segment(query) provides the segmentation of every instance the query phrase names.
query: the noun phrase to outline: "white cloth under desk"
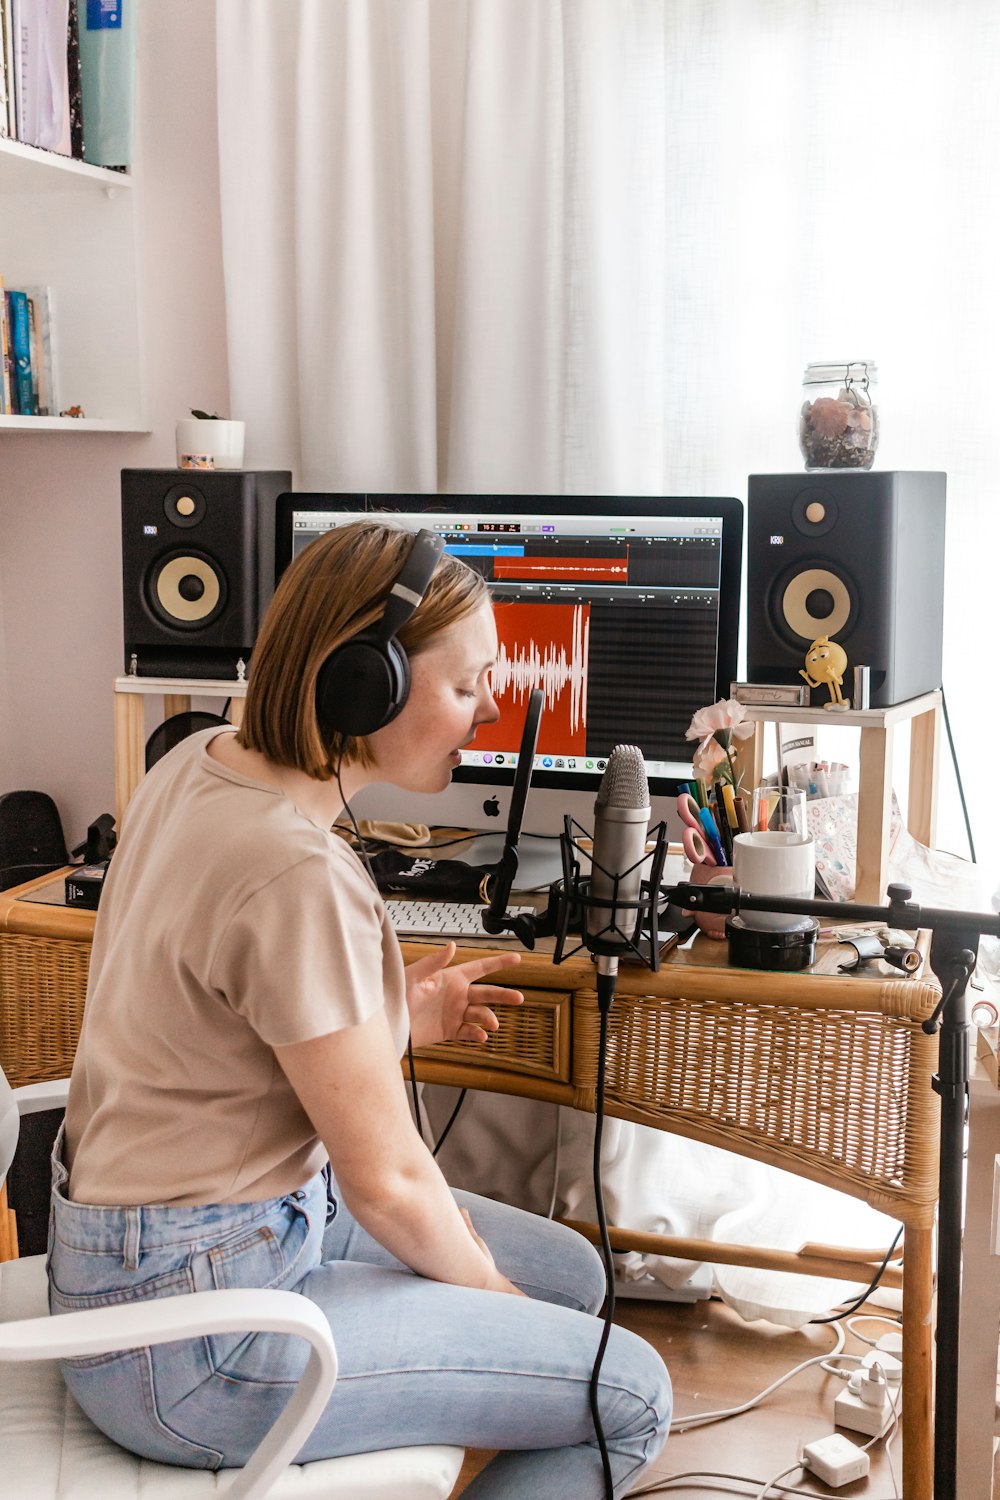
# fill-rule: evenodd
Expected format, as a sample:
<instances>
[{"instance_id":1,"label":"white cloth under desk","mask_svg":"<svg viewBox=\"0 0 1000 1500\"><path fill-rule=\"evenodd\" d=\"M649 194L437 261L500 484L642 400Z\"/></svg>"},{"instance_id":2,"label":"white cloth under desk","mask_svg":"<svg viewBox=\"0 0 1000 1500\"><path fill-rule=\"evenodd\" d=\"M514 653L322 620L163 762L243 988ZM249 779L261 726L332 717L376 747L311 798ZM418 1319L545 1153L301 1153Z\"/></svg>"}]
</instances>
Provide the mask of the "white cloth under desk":
<instances>
[{"instance_id":1,"label":"white cloth under desk","mask_svg":"<svg viewBox=\"0 0 1000 1500\"><path fill-rule=\"evenodd\" d=\"M863 1202L809 1180L702 1143L629 1122L605 1118L601 1168L608 1222L624 1228L797 1251L806 1241L869 1248L890 1246L899 1225ZM595 1221L592 1175L594 1116L568 1108L516 1097L470 1090L438 1159L450 1184L546 1215L552 1202L558 1118L559 1162L554 1201L554 1216ZM717 1292L746 1319L762 1318L794 1328L835 1307L862 1289L865 1283L718 1264L712 1268ZM630 1278L649 1273L668 1286L681 1286L696 1269L695 1263L632 1253L618 1261ZM438 1139L459 1096L456 1089L424 1084L423 1099L431 1134Z\"/></svg>"}]
</instances>

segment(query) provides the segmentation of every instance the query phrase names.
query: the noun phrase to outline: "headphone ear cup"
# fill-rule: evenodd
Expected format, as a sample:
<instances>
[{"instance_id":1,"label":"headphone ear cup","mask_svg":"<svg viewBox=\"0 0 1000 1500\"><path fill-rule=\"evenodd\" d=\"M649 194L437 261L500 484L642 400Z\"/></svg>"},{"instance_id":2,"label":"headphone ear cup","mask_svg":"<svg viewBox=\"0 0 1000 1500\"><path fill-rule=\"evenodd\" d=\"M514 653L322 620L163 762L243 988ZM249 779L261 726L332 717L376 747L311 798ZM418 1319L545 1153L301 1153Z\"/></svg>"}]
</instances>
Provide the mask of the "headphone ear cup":
<instances>
[{"instance_id":1,"label":"headphone ear cup","mask_svg":"<svg viewBox=\"0 0 1000 1500\"><path fill-rule=\"evenodd\" d=\"M360 635L329 655L318 673L316 692L316 714L321 731L325 737L336 732L350 736L367 735L382 727L398 715L407 700L410 684L409 663L405 652L396 640L383 641Z\"/></svg>"}]
</instances>

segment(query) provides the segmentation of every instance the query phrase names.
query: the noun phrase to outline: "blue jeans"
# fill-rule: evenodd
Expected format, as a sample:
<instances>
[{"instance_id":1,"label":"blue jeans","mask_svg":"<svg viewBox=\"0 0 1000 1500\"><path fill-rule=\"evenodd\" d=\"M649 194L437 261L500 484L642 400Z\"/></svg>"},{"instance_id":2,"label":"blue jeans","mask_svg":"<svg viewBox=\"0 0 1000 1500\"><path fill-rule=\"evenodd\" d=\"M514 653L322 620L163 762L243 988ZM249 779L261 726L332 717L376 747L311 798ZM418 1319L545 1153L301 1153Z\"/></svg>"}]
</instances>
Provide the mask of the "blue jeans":
<instances>
[{"instance_id":1,"label":"blue jeans","mask_svg":"<svg viewBox=\"0 0 1000 1500\"><path fill-rule=\"evenodd\" d=\"M333 1396L298 1461L430 1442L500 1451L465 1491L470 1500L604 1500L602 1472L588 1401L589 1377L601 1332L595 1314L605 1290L602 1260L581 1237L545 1219L465 1193L455 1192L501 1269L531 1300L443 1284L415 1275L375 1242L335 1198L336 1186L322 1174L286 1197L239 1205L123 1208L78 1205L67 1198L60 1137L54 1151L49 1261L50 1307L54 1313L225 1287L267 1287L297 1291L319 1305L330 1319L340 1363ZM63 1363L66 1384L89 1418L122 1447L159 1462L210 1469L242 1465L284 1406L307 1357L303 1340L270 1334L213 1336ZM665 1443L671 1409L670 1382L660 1357L644 1340L616 1326L604 1355L599 1402L618 1497L627 1491Z\"/></svg>"}]
</instances>

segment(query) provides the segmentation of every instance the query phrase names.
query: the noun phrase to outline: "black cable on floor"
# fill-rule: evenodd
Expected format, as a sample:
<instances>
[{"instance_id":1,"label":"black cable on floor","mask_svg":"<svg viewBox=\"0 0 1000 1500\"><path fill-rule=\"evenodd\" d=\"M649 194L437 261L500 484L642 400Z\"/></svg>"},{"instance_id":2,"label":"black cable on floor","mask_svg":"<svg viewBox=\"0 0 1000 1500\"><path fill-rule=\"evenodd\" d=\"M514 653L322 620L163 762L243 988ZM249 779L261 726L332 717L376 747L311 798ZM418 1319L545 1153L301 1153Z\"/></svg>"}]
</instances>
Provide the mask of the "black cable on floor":
<instances>
[{"instance_id":1,"label":"black cable on floor","mask_svg":"<svg viewBox=\"0 0 1000 1500\"><path fill-rule=\"evenodd\" d=\"M896 1235L874 1277L864 1292L850 1305L836 1314L826 1317L809 1319L810 1324L826 1324L839 1321L851 1315L859 1309L878 1286L903 1233L903 1226L901 1225Z\"/></svg>"}]
</instances>

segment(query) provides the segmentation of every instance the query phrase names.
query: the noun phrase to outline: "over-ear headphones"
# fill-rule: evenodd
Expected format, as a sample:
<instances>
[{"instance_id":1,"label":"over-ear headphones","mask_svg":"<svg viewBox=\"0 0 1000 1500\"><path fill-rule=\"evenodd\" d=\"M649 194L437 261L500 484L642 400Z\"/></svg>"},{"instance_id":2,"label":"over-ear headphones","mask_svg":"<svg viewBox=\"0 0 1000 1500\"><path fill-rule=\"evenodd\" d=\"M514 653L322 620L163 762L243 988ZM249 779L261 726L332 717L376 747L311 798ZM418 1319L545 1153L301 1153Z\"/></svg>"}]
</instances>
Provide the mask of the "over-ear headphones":
<instances>
[{"instance_id":1,"label":"over-ear headphones","mask_svg":"<svg viewBox=\"0 0 1000 1500\"><path fill-rule=\"evenodd\" d=\"M386 725L401 712L410 690L410 669L406 653L395 636L421 603L445 546L442 537L426 529L417 534L400 574L388 596L382 618L372 626L347 640L327 656L319 671L316 688L316 713L320 731L327 740L334 732L349 736L365 736Z\"/></svg>"}]
</instances>

